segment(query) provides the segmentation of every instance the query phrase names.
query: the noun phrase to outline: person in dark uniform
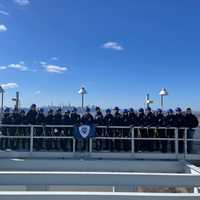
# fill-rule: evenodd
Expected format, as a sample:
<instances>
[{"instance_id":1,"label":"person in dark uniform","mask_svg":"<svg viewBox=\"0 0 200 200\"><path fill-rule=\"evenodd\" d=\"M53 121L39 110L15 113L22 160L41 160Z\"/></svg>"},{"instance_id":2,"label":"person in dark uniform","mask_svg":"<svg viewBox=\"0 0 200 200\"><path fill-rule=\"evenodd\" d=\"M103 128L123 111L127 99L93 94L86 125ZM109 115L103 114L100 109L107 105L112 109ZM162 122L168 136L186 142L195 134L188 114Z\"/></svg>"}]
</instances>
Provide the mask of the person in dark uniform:
<instances>
[{"instance_id":1,"label":"person in dark uniform","mask_svg":"<svg viewBox=\"0 0 200 200\"><path fill-rule=\"evenodd\" d=\"M80 125L81 121L81 116L77 113L77 109L75 107L72 109L71 118L72 125L76 126ZM80 143L79 145L80 142L77 138L76 141L76 150L81 151L81 147L82 147Z\"/></svg>"},{"instance_id":2,"label":"person in dark uniform","mask_svg":"<svg viewBox=\"0 0 200 200\"><path fill-rule=\"evenodd\" d=\"M44 124L49 125L53 125L54 121L54 118L53 111L51 108L48 112L47 116L46 117L46 123ZM50 138L46 140L46 144L47 150L53 149L54 147L53 148L54 143L52 138ZM48 137L54 136L54 129L51 127L47 127L46 129L46 133Z\"/></svg>"},{"instance_id":3,"label":"person in dark uniform","mask_svg":"<svg viewBox=\"0 0 200 200\"><path fill-rule=\"evenodd\" d=\"M172 128L175 127L175 117L173 113L173 110L171 109L170 108L167 112L167 114L165 118L165 125L167 129L167 134L168 138L172 138L175 139L175 130ZM169 142L170 144L170 149L171 153L174 153L175 151L175 141L171 141Z\"/></svg>"},{"instance_id":4,"label":"person in dark uniform","mask_svg":"<svg viewBox=\"0 0 200 200\"><path fill-rule=\"evenodd\" d=\"M187 139L193 139L194 131L196 130L192 129L197 127L199 123L197 118L193 113L192 115L192 111L191 108L187 108L186 110L185 119L185 127L189 128L187 130ZM188 141L187 144L187 151L188 153L192 153L193 149L192 148L192 141Z\"/></svg>"},{"instance_id":5,"label":"person in dark uniform","mask_svg":"<svg viewBox=\"0 0 200 200\"><path fill-rule=\"evenodd\" d=\"M146 112L146 114L144 120L144 126L147 127L146 132L147 130L146 134L147 138L153 138L155 135L155 129L154 129L150 127L155 127L156 125L156 121L155 116L152 112L150 107L149 107L145 110ZM151 140L147 140L149 141L145 141L145 145L148 151L152 152L154 149L155 141Z\"/></svg>"},{"instance_id":6,"label":"person in dark uniform","mask_svg":"<svg viewBox=\"0 0 200 200\"><path fill-rule=\"evenodd\" d=\"M114 112L113 125L116 126L122 126L122 116L119 111L121 110L117 107L114 108ZM117 139L113 140L114 149L117 151L121 151L122 149L122 140L120 139ZM114 137L121 137L123 136L122 131L122 129L118 128L116 128L112 131L114 131Z\"/></svg>"},{"instance_id":7,"label":"person in dark uniform","mask_svg":"<svg viewBox=\"0 0 200 200\"><path fill-rule=\"evenodd\" d=\"M85 112L86 113L82 116L81 121L81 123L85 125L90 125L94 124L94 118L90 112L90 108L88 107L86 107ZM81 149L82 150L89 151L89 139L85 139L80 141Z\"/></svg>"},{"instance_id":8,"label":"person in dark uniform","mask_svg":"<svg viewBox=\"0 0 200 200\"><path fill-rule=\"evenodd\" d=\"M167 132L165 128L161 128L164 127L165 127L165 117L164 117L162 109L157 109L156 119L154 120L156 120L155 124L156 122L156 127L157 127L159 128L155 130L157 131L156 136L158 138L167 138ZM167 140L160 140L162 141L158 141L154 142L156 143L156 150L160 150L160 148L162 152L165 153L167 152Z\"/></svg>"},{"instance_id":9,"label":"person in dark uniform","mask_svg":"<svg viewBox=\"0 0 200 200\"><path fill-rule=\"evenodd\" d=\"M70 151L71 153L73 146L72 146L73 144L73 140L71 139L65 138L67 139L62 139L61 142L61 148L65 151ZM69 110L65 112L64 113L62 121L62 124L65 125L72 125L72 121L70 116L70 112ZM62 130L64 130L63 135L63 136L67 136L68 138L68 136L72 137L73 135L73 128L69 127L67 127Z\"/></svg>"},{"instance_id":10,"label":"person in dark uniform","mask_svg":"<svg viewBox=\"0 0 200 200\"><path fill-rule=\"evenodd\" d=\"M94 118L90 112L90 108L88 107L86 107L86 111L84 115L82 117L81 121L83 124L90 125L94 123Z\"/></svg>"},{"instance_id":11,"label":"person in dark uniform","mask_svg":"<svg viewBox=\"0 0 200 200\"><path fill-rule=\"evenodd\" d=\"M46 119L44 113L44 109L42 108L40 108L38 114L36 118L36 123L37 125L41 125L44 127L37 127L36 131L36 135L40 137L45 135L45 131L44 128L45 130L44 126L46 122ZM34 145L36 150L38 151L42 149L43 148L43 144L44 140L41 138L35 140L35 145Z\"/></svg>"},{"instance_id":12,"label":"person in dark uniform","mask_svg":"<svg viewBox=\"0 0 200 200\"><path fill-rule=\"evenodd\" d=\"M2 120L2 124L4 125L8 125L12 124L12 121L10 113L10 109L8 108L7 107L4 111ZM1 141L1 149L4 150L10 148L10 139L6 138L2 138ZM2 135L5 136L9 136L11 135L10 131L11 133L11 129L8 127L3 127L2 130Z\"/></svg>"},{"instance_id":13,"label":"person in dark uniform","mask_svg":"<svg viewBox=\"0 0 200 200\"><path fill-rule=\"evenodd\" d=\"M81 120L81 116L77 113L77 109L74 107L72 110L71 117L71 121L72 125L75 125L80 124Z\"/></svg>"},{"instance_id":14,"label":"person in dark uniform","mask_svg":"<svg viewBox=\"0 0 200 200\"><path fill-rule=\"evenodd\" d=\"M100 107L96 107L96 112L94 120L95 125L98 126L102 126L103 124L103 115L101 111ZM99 141L98 138L95 142L96 150L97 151L103 150L103 146L104 148L103 144L104 140L100 139ZM96 133L97 137L105 137L105 132L102 130L106 130L101 128L96 128Z\"/></svg>"},{"instance_id":15,"label":"person in dark uniform","mask_svg":"<svg viewBox=\"0 0 200 200\"><path fill-rule=\"evenodd\" d=\"M129 119L127 120L131 123L129 124L133 126L133 127L138 125L138 118L136 113L135 113L133 108L130 108L129 110L128 117Z\"/></svg>"},{"instance_id":16,"label":"person in dark uniform","mask_svg":"<svg viewBox=\"0 0 200 200\"><path fill-rule=\"evenodd\" d=\"M32 104L30 109L27 113L26 116L26 120L27 124L35 125L36 123L37 113L38 115L36 108L36 104Z\"/></svg>"},{"instance_id":17,"label":"person in dark uniform","mask_svg":"<svg viewBox=\"0 0 200 200\"><path fill-rule=\"evenodd\" d=\"M25 110L21 110L20 113L20 125L26 125L27 123L26 117L26 113ZM30 140L27 138L23 139L21 139L22 147L22 149L26 150L30 149ZM23 136L27 136L28 138L30 131L29 133L29 128L25 127L22 127L21 130L21 135Z\"/></svg>"},{"instance_id":18,"label":"person in dark uniform","mask_svg":"<svg viewBox=\"0 0 200 200\"><path fill-rule=\"evenodd\" d=\"M138 152L145 151L147 149L147 145L145 144L148 143L144 140L135 140L135 151ZM137 120L138 118L137 126L142 127L144 127L145 119L145 115L143 107L142 109L141 107L138 111L138 115ZM135 138L143 138L147 137L146 129L142 128L140 128L136 130L135 133Z\"/></svg>"},{"instance_id":19,"label":"person in dark uniform","mask_svg":"<svg viewBox=\"0 0 200 200\"><path fill-rule=\"evenodd\" d=\"M62 112L61 108L58 108L54 116L53 124L56 125L62 125ZM58 127L54 128L54 134L56 137L60 137L61 135L62 129L63 128ZM54 140L55 149L57 150L61 150L61 145L60 147L61 140L57 138Z\"/></svg>"},{"instance_id":20,"label":"person in dark uniform","mask_svg":"<svg viewBox=\"0 0 200 200\"><path fill-rule=\"evenodd\" d=\"M21 122L21 116L18 110L18 109L15 108L12 113L11 116L12 121L12 125L19 125ZM12 139L11 140L11 149L16 150L18 150L19 149L20 139L16 138ZM11 132L12 136L20 136L21 134L21 128L19 127L12 127L11 130L12 130Z\"/></svg>"},{"instance_id":21,"label":"person in dark uniform","mask_svg":"<svg viewBox=\"0 0 200 200\"><path fill-rule=\"evenodd\" d=\"M106 113L103 120L104 122L104 126L108 127L106 128L105 137L113 137L113 133L114 133L109 127L113 125L113 122L114 118L112 114L111 113L111 109L106 109ZM105 145L105 149L109 149L111 152L114 151L113 146L113 140L109 140L111 139L107 140L104 140L103 143Z\"/></svg>"},{"instance_id":22,"label":"person in dark uniform","mask_svg":"<svg viewBox=\"0 0 200 200\"><path fill-rule=\"evenodd\" d=\"M184 130L183 128L185 124L185 118L183 114L182 115L182 111L181 108L177 107L176 110L175 119L174 117L175 121L175 127L179 128L178 129L178 138L182 140L178 142L178 151L179 153L183 153L184 151Z\"/></svg>"},{"instance_id":23,"label":"person in dark uniform","mask_svg":"<svg viewBox=\"0 0 200 200\"><path fill-rule=\"evenodd\" d=\"M123 147L121 148L125 151L131 151L131 128L125 128L124 130L123 128L123 132L122 136L126 138L130 138L126 140L122 140ZM124 109L122 117L122 126L128 126L130 127L131 123L129 116L129 114L128 109Z\"/></svg>"}]
</instances>

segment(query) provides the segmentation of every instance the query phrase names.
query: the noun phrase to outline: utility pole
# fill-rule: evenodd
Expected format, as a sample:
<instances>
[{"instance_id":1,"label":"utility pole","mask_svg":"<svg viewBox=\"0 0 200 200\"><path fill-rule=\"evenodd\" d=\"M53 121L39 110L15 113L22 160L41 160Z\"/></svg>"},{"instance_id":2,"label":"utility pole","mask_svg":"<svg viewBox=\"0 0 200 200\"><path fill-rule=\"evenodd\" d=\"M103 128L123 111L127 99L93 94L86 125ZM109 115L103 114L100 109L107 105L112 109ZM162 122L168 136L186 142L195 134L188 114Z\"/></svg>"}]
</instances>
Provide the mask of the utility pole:
<instances>
[{"instance_id":1,"label":"utility pole","mask_svg":"<svg viewBox=\"0 0 200 200\"><path fill-rule=\"evenodd\" d=\"M4 100L4 94L5 92L3 88L1 87L3 86L0 86L1 100L1 116L3 114Z\"/></svg>"},{"instance_id":2,"label":"utility pole","mask_svg":"<svg viewBox=\"0 0 200 200\"><path fill-rule=\"evenodd\" d=\"M11 99L14 101L15 101L15 106L14 106L17 111L19 110L19 92L16 92L16 97Z\"/></svg>"},{"instance_id":3,"label":"utility pole","mask_svg":"<svg viewBox=\"0 0 200 200\"><path fill-rule=\"evenodd\" d=\"M160 92L159 93L159 94L161 98L161 108L163 111L164 107L164 96L170 95L169 94L166 88L162 88Z\"/></svg>"},{"instance_id":4,"label":"utility pole","mask_svg":"<svg viewBox=\"0 0 200 200\"><path fill-rule=\"evenodd\" d=\"M81 102L82 107L82 111L84 107L84 95L88 93L87 92L85 88L86 87L81 87L81 88L78 93L82 96L81 97L82 101L81 100L82 104Z\"/></svg>"}]
</instances>

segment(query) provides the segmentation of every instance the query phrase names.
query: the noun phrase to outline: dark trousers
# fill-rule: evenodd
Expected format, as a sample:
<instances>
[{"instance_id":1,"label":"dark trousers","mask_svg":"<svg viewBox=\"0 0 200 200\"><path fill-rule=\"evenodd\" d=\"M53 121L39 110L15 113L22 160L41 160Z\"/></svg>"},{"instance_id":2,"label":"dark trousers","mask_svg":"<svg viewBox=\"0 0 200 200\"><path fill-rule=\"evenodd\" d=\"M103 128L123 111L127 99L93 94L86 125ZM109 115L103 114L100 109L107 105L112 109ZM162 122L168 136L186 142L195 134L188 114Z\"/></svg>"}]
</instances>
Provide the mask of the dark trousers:
<instances>
[{"instance_id":1,"label":"dark trousers","mask_svg":"<svg viewBox=\"0 0 200 200\"><path fill-rule=\"evenodd\" d=\"M174 153L175 151L175 130L173 129L167 129L167 134L168 138L174 139L174 141L171 140L169 143L170 145L170 149L171 153Z\"/></svg>"}]
</instances>

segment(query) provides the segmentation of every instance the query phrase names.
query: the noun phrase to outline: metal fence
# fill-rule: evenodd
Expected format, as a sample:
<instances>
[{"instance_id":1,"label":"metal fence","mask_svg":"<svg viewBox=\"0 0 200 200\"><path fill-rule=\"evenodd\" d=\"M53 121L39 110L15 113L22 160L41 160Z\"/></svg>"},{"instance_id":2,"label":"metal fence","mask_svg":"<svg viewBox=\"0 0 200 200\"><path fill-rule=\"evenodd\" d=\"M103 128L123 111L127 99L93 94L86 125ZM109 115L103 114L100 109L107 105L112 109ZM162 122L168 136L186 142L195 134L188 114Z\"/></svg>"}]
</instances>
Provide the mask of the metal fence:
<instances>
[{"instance_id":1,"label":"metal fence","mask_svg":"<svg viewBox=\"0 0 200 200\"><path fill-rule=\"evenodd\" d=\"M35 153L55 153L53 152L61 153L65 153L65 155L72 153L88 153L91 155L110 155L111 157L122 152L124 159L127 155L138 158L143 158L141 155L145 156L144 158L150 158L157 155L161 158L178 158L178 157L186 159L189 154L191 159L195 158L200 160L200 128L189 129L187 128L176 128L172 127L168 128L162 127L140 127L118 126L112 126L108 127L104 126L97 126L96 131L97 135L93 138L82 140L76 139L73 134L73 126L67 125L48 125L44 126L38 125L0 125L0 148L2 156L14 152L23 152Z\"/></svg>"}]
</instances>

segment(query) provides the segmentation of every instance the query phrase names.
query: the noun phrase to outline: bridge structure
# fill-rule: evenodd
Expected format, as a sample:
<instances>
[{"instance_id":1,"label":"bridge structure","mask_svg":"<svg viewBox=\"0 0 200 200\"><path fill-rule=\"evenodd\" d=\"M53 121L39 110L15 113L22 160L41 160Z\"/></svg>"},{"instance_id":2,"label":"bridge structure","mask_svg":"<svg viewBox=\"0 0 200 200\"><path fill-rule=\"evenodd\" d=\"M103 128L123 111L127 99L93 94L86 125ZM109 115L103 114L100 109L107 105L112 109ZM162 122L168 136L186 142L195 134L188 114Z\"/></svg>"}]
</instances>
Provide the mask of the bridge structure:
<instances>
[{"instance_id":1,"label":"bridge structure","mask_svg":"<svg viewBox=\"0 0 200 200\"><path fill-rule=\"evenodd\" d=\"M184 128L169 128L173 130L173 137L152 137L142 138L135 135L142 129L149 129L149 127L110 127L98 126L97 129L102 132L119 130L123 133L117 137L111 137L106 135L89 139L88 146L84 151L80 151L77 147L77 141L71 133L73 128L72 126L56 126L18 125L0 125L1 131L0 142L15 143L19 144L26 140L26 146L19 145L19 149L1 149L0 154L0 199L7 200L18 199L56 199L60 200L64 199L81 200L86 199L103 200L155 200L200 200L200 170L199 166L200 156L200 149L199 128L194 129L194 133L193 138L188 138L188 129ZM136 147L137 141L144 141L149 141L160 142L165 141L168 143L174 142L176 151L163 153L159 151L147 152L136 151ZM130 147L127 151L121 150L120 151L100 150L96 148L97 141L129 141ZM71 148L64 150L46 149L46 143L52 141L60 141L64 140L66 143L71 144ZM69 134L51 135L47 134L47 130L56 131L67 130ZM38 151L34 145L40 140L43 144L43 148ZM179 153L179 147L181 141L184 147L183 152ZM192 151L188 153L188 145L192 145ZM42 130L42 135L38 136L37 131L38 129ZM150 127L156 131L164 128ZM182 130L183 137L179 137L179 130ZM128 131L128 135L122 134Z\"/></svg>"}]
</instances>

